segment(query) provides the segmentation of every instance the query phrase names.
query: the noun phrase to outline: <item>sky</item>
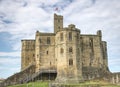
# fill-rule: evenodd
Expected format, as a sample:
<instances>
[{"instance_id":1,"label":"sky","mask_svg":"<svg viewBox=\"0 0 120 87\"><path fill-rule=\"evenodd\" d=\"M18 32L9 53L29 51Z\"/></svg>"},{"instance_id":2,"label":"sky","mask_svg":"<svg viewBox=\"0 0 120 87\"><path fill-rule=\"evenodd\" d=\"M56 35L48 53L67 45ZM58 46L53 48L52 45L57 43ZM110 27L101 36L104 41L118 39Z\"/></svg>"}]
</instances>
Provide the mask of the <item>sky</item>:
<instances>
[{"instance_id":1,"label":"sky","mask_svg":"<svg viewBox=\"0 0 120 87\"><path fill-rule=\"evenodd\" d=\"M120 0L0 0L0 78L6 78L20 71L21 67L21 40L24 39L35 39L35 33L38 29L41 32L53 32L53 17L54 13L65 16L64 17L64 27L66 27L70 24L75 24L77 28L79 28L80 29L82 34L96 34L97 30L102 30L102 40L107 41L108 58L108 62L109 68L111 72L120 72L120 21Z\"/></svg>"}]
</instances>

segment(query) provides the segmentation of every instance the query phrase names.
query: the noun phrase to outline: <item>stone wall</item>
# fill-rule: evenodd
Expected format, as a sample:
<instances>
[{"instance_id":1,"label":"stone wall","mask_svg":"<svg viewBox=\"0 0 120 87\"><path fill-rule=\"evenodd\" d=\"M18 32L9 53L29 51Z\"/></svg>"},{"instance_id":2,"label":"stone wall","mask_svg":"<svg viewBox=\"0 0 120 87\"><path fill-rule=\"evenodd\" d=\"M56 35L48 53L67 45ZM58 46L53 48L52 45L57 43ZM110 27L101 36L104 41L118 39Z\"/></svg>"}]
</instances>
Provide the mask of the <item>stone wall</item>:
<instances>
[{"instance_id":1,"label":"stone wall","mask_svg":"<svg viewBox=\"0 0 120 87\"><path fill-rule=\"evenodd\" d=\"M82 74L82 68L81 70L82 66L80 56L80 41L79 43L80 31L74 27L76 26L74 25L69 25L67 28L57 32L56 34L55 41L56 42L55 47L55 58L57 58L57 76L56 80L58 81L59 80L61 82L75 82L81 80Z\"/></svg>"},{"instance_id":2,"label":"stone wall","mask_svg":"<svg viewBox=\"0 0 120 87\"><path fill-rule=\"evenodd\" d=\"M0 87L5 87L11 85L19 84L26 83L32 79L32 76L35 72L35 65L31 65L29 66L25 69L24 70L9 77L1 83L0 82Z\"/></svg>"},{"instance_id":3,"label":"stone wall","mask_svg":"<svg viewBox=\"0 0 120 87\"><path fill-rule=\"evenodd\" d=\"M111 83L120 85L120 72L116 73L112 73L112 75L110 79L111 81Z\"/></svg>"},{"instance_id":4,"label":"stone wall","mask_svg":"<svg viewBox=\"0 0 120 87\"><path fill-rule=\"evenodd\" d=\"M55 52L55 34L53 33L49 34L51 33L44 33L36 32L40 34L36 34L36 44L35 42L36 46L35 50L36 54L35 53L36 57L36 69L37 67L36 72L40 70L41 69L45 69L56 68Z\"/></svg>"},{"instance_id":5,"label":"stone wall","mask_svg":"<svg viewBox=\"0 0 120 87\"><path fill-rule=\"evenodd\" d=\"M22 45L21 58L21 70L23 70L30 65L35 62L35 40L22 40Z\"/></svg>"}]
</instances>

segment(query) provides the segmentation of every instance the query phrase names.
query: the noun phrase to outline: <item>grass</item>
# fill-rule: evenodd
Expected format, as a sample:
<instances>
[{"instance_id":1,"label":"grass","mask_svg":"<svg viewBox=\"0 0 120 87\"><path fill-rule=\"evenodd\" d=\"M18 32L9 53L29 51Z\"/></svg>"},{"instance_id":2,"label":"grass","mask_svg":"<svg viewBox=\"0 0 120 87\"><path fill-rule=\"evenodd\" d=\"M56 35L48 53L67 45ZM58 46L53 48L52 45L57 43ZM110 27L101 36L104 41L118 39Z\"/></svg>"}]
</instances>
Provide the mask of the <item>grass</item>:
<instances>
[{"instance_id":1,"label":"grass","mask_svg":"<svg viewBox=\"0 0 120 87\"><path fill-rule=\"evenodd\" d=\"M22 84L11 86L7 86L10 87L48 87L48 82L44 82L39 81L35 82L31 82L26 84Z\"/></svg>"},{"instance_id":2,"label":"grass","mask_svg":"<svg viewBox=\"0 0 120 87\"><path fill-rule=\"evenodd\" d=\"M88 81L78 84L61 84L65 86L62 87L66 86L64 87L120 87L120 85L114 85L104 81L99 81L95 80L97 81ZM49 82L47 81L39 81L35 82L31 82L26 84L22 84L11 86L7 86L10 87L49 87Z\"/></svg>"}]
</instances>

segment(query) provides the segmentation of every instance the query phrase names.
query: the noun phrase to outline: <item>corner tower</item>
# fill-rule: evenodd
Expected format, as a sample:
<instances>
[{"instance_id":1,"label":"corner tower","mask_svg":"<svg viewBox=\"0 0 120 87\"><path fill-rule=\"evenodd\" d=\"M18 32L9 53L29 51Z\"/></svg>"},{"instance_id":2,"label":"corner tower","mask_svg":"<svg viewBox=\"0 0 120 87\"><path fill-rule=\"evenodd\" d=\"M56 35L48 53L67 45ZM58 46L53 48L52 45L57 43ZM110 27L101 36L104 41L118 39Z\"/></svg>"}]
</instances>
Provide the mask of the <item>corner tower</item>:
<instances>
[{"instance_id":1,"label":"corner tower","mask_svg":"<svg viewBox=\"0 0 120 87\"><path fill-rule=\"evenodd\" d=\"M60 30L63 29L63 16L55 14L54 15L54 33L55 33Z\"/></svg>"},{"instance_id":2,"label":"corner tower","mask_svg":"<svg viewBox=\"0 0 120 87\"><path fill-rule=\"evenodd\" d=\"M80 39L79 41L80 35L80 29L79 31L76 27L75 29L75 25L72 24L62 30L57 32L55 38L56 43L55 44L55 57L57 61L57 76L56 81L61 82L65 83L63 82L75 83L73 82L77 83L82 80L82 64L80 54L81 56L80 47Z\"/></svg>"}]
</instances>

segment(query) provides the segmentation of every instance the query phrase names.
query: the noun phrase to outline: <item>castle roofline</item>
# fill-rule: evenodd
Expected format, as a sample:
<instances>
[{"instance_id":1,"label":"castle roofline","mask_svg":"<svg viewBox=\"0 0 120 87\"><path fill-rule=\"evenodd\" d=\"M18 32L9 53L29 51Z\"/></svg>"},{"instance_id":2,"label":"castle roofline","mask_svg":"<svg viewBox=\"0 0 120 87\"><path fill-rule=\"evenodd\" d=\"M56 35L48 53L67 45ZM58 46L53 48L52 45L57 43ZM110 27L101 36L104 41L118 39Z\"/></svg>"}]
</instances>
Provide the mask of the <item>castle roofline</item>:
<instances>
[{"instance_id":1,"label":"castle roofline","mask_svg":"<svg viewBox=\"0 0 120 87\"><path fill-rule=\"evenodd\" d=\"M24 40L20 40L23 41L36 41L33 39L22 39Z\"/></svg>"},{"instance_id":2,"label":"castle roofline","mask_svg":"<svg viewBox=\"0 0 120 87\"><path fill-rule=\"evenodd\" d=\"M92 34L81 34L81 36L96 36L98 35Z\"/></svg>"}]
</instances>

